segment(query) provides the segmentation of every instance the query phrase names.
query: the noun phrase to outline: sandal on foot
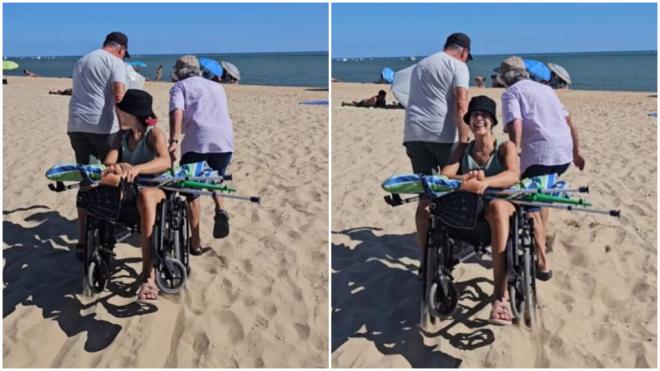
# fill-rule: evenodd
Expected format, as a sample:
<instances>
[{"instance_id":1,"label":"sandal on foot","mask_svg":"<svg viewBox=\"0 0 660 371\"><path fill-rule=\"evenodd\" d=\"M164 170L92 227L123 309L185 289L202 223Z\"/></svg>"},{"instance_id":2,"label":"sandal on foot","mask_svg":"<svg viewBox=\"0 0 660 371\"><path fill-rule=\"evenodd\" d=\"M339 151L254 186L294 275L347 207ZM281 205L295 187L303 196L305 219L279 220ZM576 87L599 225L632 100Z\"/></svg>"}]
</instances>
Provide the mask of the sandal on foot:
<instances>
[{"instance_id":1,"label":"sandal on foot","mask_svg":"<svg viewBox=\"0 0 660 371\"><path fill-rule=\"evenodd\" d=\"M200 246L196 248L191 247L190 250L190 254L194 256L198 256L203 254L212 249L211 247L205 247L203 248Z\"/></svg>"},{"instance_id":2,"label":"sandal on foot","mask_svg":"<svg viewBox=\"0 0 660 371\"><path fill-rule=\"evenodd\" d=\"M490 314L489 321L491 324L504 326L512 324L512 316L508 301L495 299L492 304L492 309Z\"/></svg>"},{"instance_id":3,"label":"sandal on foot","mask_svg":"<svg viewBox=\"0 0 660 371\"><path fill-rule=\"evenodd\" d=\"M156 302L158 298L158 288L152 283L148 282L144 282L140 287L137 297L137 302L151 303Z\"/></svg>"},{"instance_id":4,"label":"sandal on foot","mask_svg":"<svg viewBox=\"0 0 660 371\"><path fill-rule=\"evenodd\" d=\"M553 274L552 270L546 271L542 271L537 269L535 274L536 278L537 279L541 281L547 281L551 279L553 275Z\"/></svg>"},{"instance_id":5,"label":"sandal on foot","mask_svg":"<svg viewBox=\"0 0 660 371\"><path fill-rule=\"evenodd\" d=\"M229 233L229 215L225 210L221 209L217 209L215 214L214 221L214 225L213 234L214 238L218 239L226 237Z\"/></svg>"}]
</instances>

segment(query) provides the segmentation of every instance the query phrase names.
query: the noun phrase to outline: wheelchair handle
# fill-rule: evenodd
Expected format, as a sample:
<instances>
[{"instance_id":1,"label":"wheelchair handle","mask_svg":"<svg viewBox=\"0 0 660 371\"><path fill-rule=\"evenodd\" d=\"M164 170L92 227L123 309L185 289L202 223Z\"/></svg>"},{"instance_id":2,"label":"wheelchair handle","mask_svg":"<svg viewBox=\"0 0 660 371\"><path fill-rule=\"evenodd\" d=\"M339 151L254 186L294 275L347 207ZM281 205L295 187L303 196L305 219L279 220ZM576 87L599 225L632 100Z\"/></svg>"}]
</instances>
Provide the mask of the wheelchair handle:
<instances>
[{"instance_id":1,"label":"wheelchair handle","mask_svg":"<svg viewBox=\"0 0 660 371\"><path fill-rule=\"evenodd\" d=\"M387 204L393 207L399 206L403 204L413 202L421 198L419 197L421 196L415 196L408 198L404 199L403 200L399 194L394 193L394 194L384 196L384 199Z\"/></svg>"},{"instance_id":2,"label":"wheelchair handle","mask_svg":"<svg viewBox=\"0 0 660 371\"><path fill-rule=\"evenodd\" d=\"M56 181L54 185L53 183L48 184L48 188L52 191L57 192L61 192L80 187L79 183L68 185L65 186L63 182L59 181Z\"/></svg>"}]
</instances>

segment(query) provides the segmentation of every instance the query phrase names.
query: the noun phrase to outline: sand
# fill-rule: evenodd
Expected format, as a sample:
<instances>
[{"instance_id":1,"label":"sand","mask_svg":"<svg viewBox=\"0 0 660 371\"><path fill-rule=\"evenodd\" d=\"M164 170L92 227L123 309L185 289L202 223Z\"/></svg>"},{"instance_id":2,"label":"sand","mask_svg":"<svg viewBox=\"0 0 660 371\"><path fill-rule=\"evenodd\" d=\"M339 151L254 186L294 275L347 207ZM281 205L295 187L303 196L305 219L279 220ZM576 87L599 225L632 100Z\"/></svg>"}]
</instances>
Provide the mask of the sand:
<instances>
[{"instance_id":1,"label":"sand","mask_svg":"<svg viewBox=\"0 0 660 371\"><path fill-rule=\"evenodd\" d=\"M208 197L203 203L202 240L213 250L200 257L191 257L192 272L186 289L179 295L161 295L156 305L138 305L135 301L135 279L140 269L138 239L117 245L118 270L105 292L90 299L81 295L82 265L70 250L77 239L75 191L55 193L48 190L44 172L57 162L74 162L66 130L69 97L48 95L48 90L71 88L71 79L10 77L4 88L3 239L4 284L3 289L4 367L326 367L328 363L328 273L327 269L328 223L327 106L300 105L302 100L327 98L327 92L291 87L225 86L235 133L235 156L229 169L241 194L263 196L262 206L227 199L226 206L231 216L231 234L224 240L211 239L213 203ZM160 127L167 131L168 93L171 83L147 83L145 87L154 97L156 114L161 118Z\"/></svg>"},{"instance_id":2,"label":"sand","mask_svg":"<svg viewBox=\"0 0 660 371\"><path fill-rule=\"evenodd\" d=\"M548 282L538 282L541 323L534 332L519 326L497 327L486 323L491 307L492 271L486 268L490 259L468 261L458 266L453 273L463 294L457 316L422 330L418 327L420 287L416 274L420 256L415 243L414 204L392 208L383 201L382 181L393 174L412 172L402 141L404 111L340 107L342 101L356 100L375 95L382 85L333 83L332 88L332 305L332 365L338 367L657 367L656 266L656 235L657 119L647 115L657 109L657 97L648 93L562 91L558 93L579 128L582 153L587 162L583 173L571 166L564 178L574 185L590 185L591 193L587 196L598 208L621 208L622 218L557 210L551 213L549 234L554 238L548 257L556 276ZM486 94L499 103L503 89L470 89L470 96ZM494 130L498 137L504 137L501 125Z\"/></svg>"}]
</instances>

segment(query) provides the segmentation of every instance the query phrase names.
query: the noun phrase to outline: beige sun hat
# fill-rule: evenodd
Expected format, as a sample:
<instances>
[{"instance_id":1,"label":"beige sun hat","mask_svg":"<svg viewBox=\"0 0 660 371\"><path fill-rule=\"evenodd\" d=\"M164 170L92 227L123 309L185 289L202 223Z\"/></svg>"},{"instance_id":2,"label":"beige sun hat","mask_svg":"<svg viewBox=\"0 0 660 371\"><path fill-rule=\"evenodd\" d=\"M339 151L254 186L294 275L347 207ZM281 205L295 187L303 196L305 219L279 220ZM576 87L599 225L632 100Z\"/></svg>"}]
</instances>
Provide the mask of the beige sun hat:
<instances>
[{"instance_id":1,"label":"beige sun hat","mask_svg":"<svg viewBox=\"0 0 660 371\"><path fill-rule=\"evenodd\" d=\"M192 55L185 55L178 58L175 63L172 73L172 77L174 81L178 81L194 75L199 76L201 75L201 71L199 62L196 56Z\"/></svg>"},{"instance_id":2,"label":"beige sun hat","mask_svg":"<svg viewBox=\"0 0 660 371\"><path fill-rule=\"evenodd\" d=\"M524 61L521 57L517 56L511 56L502 61L500 65L499 73L504 74L510 71L515 70L520 70L525 71L526 67Z\"/></svg>"}]
</instances>

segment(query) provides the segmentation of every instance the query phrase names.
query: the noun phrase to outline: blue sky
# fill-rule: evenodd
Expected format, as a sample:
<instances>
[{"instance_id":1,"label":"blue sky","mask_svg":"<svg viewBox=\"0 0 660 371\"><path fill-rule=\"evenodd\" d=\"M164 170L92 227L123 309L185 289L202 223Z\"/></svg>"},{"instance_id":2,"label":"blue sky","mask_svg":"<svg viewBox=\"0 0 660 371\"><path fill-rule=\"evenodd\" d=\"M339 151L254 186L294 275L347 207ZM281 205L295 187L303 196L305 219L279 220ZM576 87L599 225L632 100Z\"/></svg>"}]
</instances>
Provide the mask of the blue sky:
<instances>
[{"instance_id":1,"label":"blue sky","mask_svg":"<svg viewBox=\"0 0 660 371\"><path fill-rule=\"evenodd\" d=\"M249 52L328 51L328 4L211 4L207 3L185 4L131 4L127 3L111 4L54 4L34 3L30 4L4 3L3 7L4 55L15 56L82 55L101 46L106 34L112 31L122 31L129 36L129 52L137 54L224 53Z\"/></svg>"},{"instance_id":2,"label":"blue sky","mask_svg":"<svg viewBox=\"0 0 660 371\"><path fill-rule=\"evenodd\" d=\"M332 6L332 57L373 57L427 55L441 49L447 36L453 32L465 32L472 38L472 48L475 55L488 54L653 50L657 50L657 15L656 4L485 4L334 4Z\"/></svg>"}]
</instances>

